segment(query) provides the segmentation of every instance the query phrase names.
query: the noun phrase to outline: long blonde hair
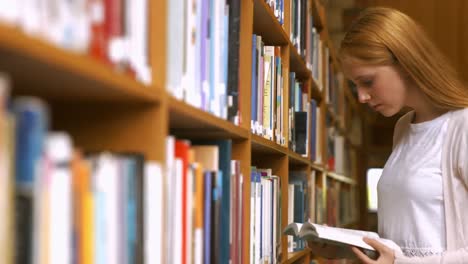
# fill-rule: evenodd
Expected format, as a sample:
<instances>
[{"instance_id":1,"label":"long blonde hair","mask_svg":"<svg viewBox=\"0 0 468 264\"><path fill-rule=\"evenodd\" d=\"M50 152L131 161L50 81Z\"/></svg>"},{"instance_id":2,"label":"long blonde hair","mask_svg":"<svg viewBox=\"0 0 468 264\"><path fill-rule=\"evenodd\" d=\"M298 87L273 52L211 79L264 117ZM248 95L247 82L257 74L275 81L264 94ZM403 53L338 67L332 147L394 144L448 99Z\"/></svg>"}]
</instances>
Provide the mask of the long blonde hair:
<instances>
[{"instance_id":1,"label":"long blonde hair","mask_svg":"<svg viewBox=\"0 0 468 264\"><path fill-rule=\"evenodd\" d=\"M342 41L339 54L340 60L347 58L354 59L368 65L394 65L408 75L416 85L429 99L436 107L446 110L453 110L468 107L468 89L464 86L447 60L429 39L423 30L413 19L401 12L391 8L374 7L365 9L350 27Z\"/></svg>"}]
</instances>

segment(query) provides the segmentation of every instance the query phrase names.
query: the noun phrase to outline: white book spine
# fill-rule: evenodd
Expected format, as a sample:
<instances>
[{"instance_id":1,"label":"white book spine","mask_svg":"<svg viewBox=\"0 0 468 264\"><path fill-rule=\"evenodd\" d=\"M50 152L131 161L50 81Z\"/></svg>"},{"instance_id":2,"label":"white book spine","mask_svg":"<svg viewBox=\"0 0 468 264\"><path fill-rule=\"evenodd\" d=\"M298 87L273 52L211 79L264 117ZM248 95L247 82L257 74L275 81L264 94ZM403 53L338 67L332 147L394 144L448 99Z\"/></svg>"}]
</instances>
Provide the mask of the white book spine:
<instances>
[{"instance_id":1,"label":"white book spine","mask_svg":"<svg viewBox=\"0 0 468 264\"><path fill-rule=\"evenodd\" d=\"M183 62L183 41L184 37L183 33L185 28L183 23L184 11L184 7L183 0L172 0L167 3L168 9L168 17L167 30L168 34L167 43L168 54L167 59L167 82L166 87L173 96L181 100L183 95L182 86ZM131 5L129 0L128 4Z\"/></svg>"},{"instance_id":2,"label":"white book spine","mask_svg":"<svg viewBox=\"0 0 468 264\"><path fill-rule=\"evenodd\" d=\"M193 230L193 215L194 201L193 197L194 193L193 191L194 189L193 184L194 186L194 177L195 177L193 169L183 168L187 170L187 185L186 206L186 231L187 229L186 236L186 242L185 240L187 250L186 254L187 258L187 263L193 263L192 259L193 243L192 228Z\"/></svg>"},{"instance_id":3,"label":"white book spine","mask_svg":"<svg viewBox=\"0 0 468 264\"><path fill-rule=\"evenodd\" d=\"M250 263L254 263L255 255L254 257L255 247L255 243L254 245L255 237L255 232L256 212L256 188L257 190L255 179L251 177L251 186L250 207Z\"/></svg>"},{"instance_id":4,"label":"white book spine","mask_svg":"<svg viewBox=\"0 0 468 264\"><path fill-rule=\"evenodd\" d=\"M163 233L163 237L168 238L168 241L164 243L164 259L163 263L170 263L173 258L172 254L172 250L174 234L174 217L175 199L172 198L175 192L176 185L175 168L175 138L169 135L166 139L166 164L164 169L165 175L165 190L166 190L164 199L165 203L165 227Z\"/></svg>"},{"instance_id":5,"label":"white book spine","mask_svg":"<svg viewBox=\"0 0 468 264\"><path fill-rule=\"evenodd\" d=\"M163 253L162 248L164 238L162 229L163 227L164 207L163 202L163 195L164 191L163 186L163 171L160 164L156 162L146 162L144 170L144 193L145 197L144 204L145 212L144 216L145 218L144 222L145 226L145 241L144 245L145 257L144 259L146 264L159 263L163 263L162 254Z\"/></svg>"},{"instance_id":6,"label":"white book spine","mask_svg":"<svg viewBox=\"0 0 468 264\"><path fill-rule=\"evenodd\" d=\"M71 141L68 135L61 133L53 133L48 135L46 142L46 155L50 160L51 164L50 177L50 192L49 207L50 211L49 220L49 262L52 264L72 263L72 196L71 171L70 164L72 153Z\"/></svg>"},{"instance_id":7,"label":"white book spine","mask_svg":"<svg viewBox=\"0 0 468 264\"><path fill-rule=\"evenodd\" d=\"M185 6L186 4L185 13L185 33L184 41L185 39L184 48L185 52L184 69L184 79L185 83L183 87L185 91L185 96L184 100L193 106L197 107L195 99L196 90L195 86L197 85L195 82L195 58L197 51L195 50L196 46L196 35L197 31L196 26L196 9L193 8L196 4L196 0L185 0Z\"/></svg>"},{"instance_id":8,"label":"white book spine","mask_svg":"<svg viewBox=\"0 0 468 264\"><path fill-rule=\"evenodd\" d=\"M21 10L25 0L4 0L0 1L0 21L3 22L14 25L18 25L20 23L21 15Z\"/></svg>"},{"instance_id":9,"label":"white book spine","mask_svg":"<svg viewBox=\"0 0 468 264\"><path fill-rule=\"evenodd\" d=\"M261 198L261 183L258 178L257 176L257 184L256 182L257 188L256 192L257 190L255 205L256 210L255 217L255 242L256 240L255 247L255 256L254 260L256 263L260 263L260 242L261 236L260 238L261 218L260 204Z\"/></svg>"},{"instance_id":10,"label":"white book spine","mask_svg":"<svg viewBox=\"0 0 468 264\"><path fill-rule=\"evenodd\" d=\"M175 216L173 220L174 221L173 234L173 243L172 248L173 250L172 255L173 263L182 263L182 243L186 242L182 240L182 209L183 208L182 203L182 189L183 167L183 163L181 159L175 158L175 175L172 176L176 179L175 184L175 189L174 196L171 198L175 200L175 205L172 212Z\"/></svg>"}]
</instances>

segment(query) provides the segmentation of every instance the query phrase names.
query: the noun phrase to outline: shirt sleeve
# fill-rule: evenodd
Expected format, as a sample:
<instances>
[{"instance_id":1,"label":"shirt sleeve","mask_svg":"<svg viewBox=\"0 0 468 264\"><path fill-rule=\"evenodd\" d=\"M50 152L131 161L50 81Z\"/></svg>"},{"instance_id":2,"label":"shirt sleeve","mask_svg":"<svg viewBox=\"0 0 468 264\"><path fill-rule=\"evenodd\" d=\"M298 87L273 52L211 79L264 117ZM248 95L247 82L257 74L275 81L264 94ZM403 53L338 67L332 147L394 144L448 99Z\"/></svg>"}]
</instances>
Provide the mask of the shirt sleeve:
<instances>
[{"instance_id":1,"label":"shirt sleeve","mask_svg":"<svg viewBox=\"0 0 468 264\"><path fill-rule=\"evenodd\" d=\"M395 258L394 264L464 264L468 263L468 248L463 248L453 251L446 251L442 253L444 254L426 257L408 257L401 255L396 255Z\"/></svg>"}]
</instances>

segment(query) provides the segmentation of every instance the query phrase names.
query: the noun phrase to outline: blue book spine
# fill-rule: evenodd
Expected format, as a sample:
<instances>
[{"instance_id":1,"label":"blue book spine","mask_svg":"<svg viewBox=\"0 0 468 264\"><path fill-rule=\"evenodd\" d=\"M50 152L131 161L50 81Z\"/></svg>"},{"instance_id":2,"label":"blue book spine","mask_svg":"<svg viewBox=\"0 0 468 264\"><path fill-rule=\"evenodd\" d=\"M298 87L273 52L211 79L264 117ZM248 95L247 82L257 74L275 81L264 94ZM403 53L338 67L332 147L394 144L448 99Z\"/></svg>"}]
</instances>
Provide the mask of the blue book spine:
<instances>
[{"instance_id":1,"label":"blue book spine","mask_svg":"<svg viewBox=\"0 0 468 264\"><path fill-rule=\"evenodd\" d=\"M42 155L44 146L44 142L48 127L48 119L46 106L39 99L31 97L20 97L13 102L13 112L16 120L15 139L15 183L17 187L15 197L15 227L16 237L15 250L22 253L15 256L15 263L28 263L32 261L33 247L31 236L34 232L33 227L34 203L33 197L34 193L34 185L36 177L36 167Z\"/></svg>"},{"instance_id":2,"label":"blue book spine","mask_svg":"<svg viewBox=\"0 0 468 264\"><path fill-rule=\"evenodd\" d=\"M35 180L35 167L43 152L44 139L48 128L48 123L47 110L44 104L39 99L30 97L22 97L14 101L13 105L16 121L16 148L15 155L16 183L22 186L27 186L32 188Z\"/></svg>"},{"instance_id":3,"label":"blue book spine","mask_svg":"<svg viewBox=\"0 0 468 264\"><path fill-rule=\"evenodd\" d=\"M137 232L137 189L135 180L137 176L136 173L137 173L136 162L134 159L127 159L126 162L128 167L126 177L127 187L127 229L128 227L127 236L127 255L128 263L136 263Z\"/></svg>"},{"instance_id":4,"label":"blue book spine","mask_svg":"<svg viewBox=\"0 0 468 264\"><path fill-rule=\"evenodd\" d=\"M252 74L251 83L252 81L251 87L252 85L251 94L251 120L252 120L254 124L257 120L257 92L258 94L257 87L257 76L256 72L258 67L257 66L257 48L256 50L257 44L257 36L253 33L252 40Z\"/></svg>"}]
</instances>

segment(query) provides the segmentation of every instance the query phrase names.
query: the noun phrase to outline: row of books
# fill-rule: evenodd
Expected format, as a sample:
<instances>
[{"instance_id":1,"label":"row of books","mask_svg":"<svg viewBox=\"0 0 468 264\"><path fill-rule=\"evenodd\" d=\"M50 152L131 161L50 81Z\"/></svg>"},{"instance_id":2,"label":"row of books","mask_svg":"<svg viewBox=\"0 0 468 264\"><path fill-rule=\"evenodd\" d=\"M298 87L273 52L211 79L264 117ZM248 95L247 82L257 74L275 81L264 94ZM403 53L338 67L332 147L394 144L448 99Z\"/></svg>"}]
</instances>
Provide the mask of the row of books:
<instances>
[{"instance_id":1,"label":"row of books","mask_svg":"<svg viewBox=\"0 0 468 264\"><path fill-rule=\"evenodd\" d=\"M251 167L251 184L250 207L250 263L280 263L281 249L281 181L279 177L273 174L271 169L262 169L255 167Z\"/></svg>"},{"instance_id":2,"label":"row of books","mask_svg":"<svg viewBox=\"0 0 468 264\"><path fill-rule=\"evenodd\" d=\"M166 65L167 73L167 88L173 96L190 104L213 114L221 118L230 120L236 124L240 123L239 105L238 101L239 91L238 85L239 65L240 0L204 0L200 1L188 0L174 0L168 2L167 29L167 61Z\"/></svg>"},{"instance_id":3,"label":"row of books","mask_svg":"<svg viewBox=\"0 0 468 264\"><path fill-rule=\"evenodd\" d=\"M320 186L315 185L316 174L313 170L309 176L304 172L291 172L288 189L288 222L291 223L295 222L299 223L303 223L309 220L314 223L338 227L352 223L357 219L357 215L359 211L358 207L356 206L357 196L356 188L344 185L336 181L328 179L325 192ZM300 251L306 247L305 242L288 235L288 252Z\"/></svg>"},{"instance_id":4,"label":"row of books","mask_svg":"<svg viewBox=\"0 0 468 264\"><path fill-rule=\"evenodd\" d=\"M165 223L163 235L163 258L160 263L240 263L242 255L243 199L243 178L240 172L240 161L231 160L232 146L231 140L204 140L191 141L179 139L169 136L166 142L166 176L164 186L165 193L163 218Z\"/></svg>"},{"instance_id":5,"label":"row of books","mask_svg":"<svg viewBox=\"0 0 468 264\"><path fill-rule=\"evenodd\" d=\"M240 263L242 255L243 197L243 182L239 161L231 160L232 146L231 140L186 141L168 137L166 143L167 157L164 169L157 162L147 161L141 153L125 153L95 152L84 155L75 149L70 135L64 132L49 132L50 118L47 104L37 97L19 97L12 100L11 110L7 108L9 85L6 78L0 78L0 172L0 209L5 213L0 220L1 263L37 263L165 263L225 263L229 262ZM13 246L10 241L17 241Z\"/></svg>"},{"instance_id":6,"label":"row of books","mask_svg":"<svg viewBox=\"0 0 468 264\"><path fill-rule=\"evenodd\" d=\"M284 120L284 110L285 104L282 60L281 59L281 47L277 46L268 46L263 43L261 35L253 35L252 40L252 79L251 102L251 129L253 133L262 136L279 144L284 144L285 136L285 132L283 128Z\"/></svg>"},{"instance_id":7,"label":"row of books","mask_svg":"<svg viewBox=\"0 0 468 264\"><path fill-rule=\"evenodd\" d=\"M288 192L288 223L297 222L302 223L310 219L314 219L315 211L315 170L308 174L306 171L290 171L289 175ZM288 252L293 252L305 249L307 246L305 242L299 239L288 236Z\"/></svg>"},{"instance_id":8,"label":"row of books","mask_svg":"<svg viewBox=\"0 0 468 264\"><path fill-rule=\"evenodd\" d=\"M18 97L11 100L11 108L7 108L7 87L6 78L0 78L0 141L0 207L2 214L0 221L0 263L116 263L120 260L124 263L159 263L160 255L162 225L160 219L162 205L163 177L160 163L145 160L143 154L131 152L112 153L108 152L95 152L84 155L73 143L72 137L67 132L51 132L48 106L41 99L33 97Z\"/></svg>"},{"instance_id":9,"label":"row of books","mask_svg":"<svg viewBox=\"0 0 468 264\"><path fill-rule=\"evenodd\" d=\"M288 111L289 125L289 139L288 137L289 148L305 157L309 157L313 161L320 163L322 160L322 148L321 144L317 144L320 140L322 132L320 123L321 117L321 112L317 102L315 99L309 99L309 95L310 87L305 83L301 83L296 80L295 74L293 71L289 76L289 93L290 103Z\"/></svg>"},{"instance_id":10,"label":"row of books","mask_svg":"<svg viewBox=\"0 0 468 264\"><path fill-rule=\"evenodd\" d=\"M151 73L149 61L149 29L149 5L148 0L88 0L68 1L63 0L59 1L1 1L0 6L0 21L17 27L27 34L36 37L60 47L81 54L87 54L106 63L114 65L116 69L134 74L138 80L146 84L151 84Z\"/></svg>"},{"instance_id":11,"label":"row of books","mask_svg":"<svg viewBox=\"0 0 468 264\"><path fill-rule=\"evenodd\" d=\"M340 130L336 128L336 125L332 123L330 115L327 112L326 118L326 122L327 126L326 131L327 135L326 139L327 147L327 169L341 175L354 175L351 170L353 167L353 163L355 160L355 155L349 144L346 140L345 136L342 135Z\"/></svg>"},{"instance_id":12,"label":"row of books","mask_svg":"<svg viewBox=\"0 0 468 264\"><path fill-rule=\"evenodd\" d=\"M357 219L357 215L359 211L356 201L357 201L357 195L356 188L350 186L346 186L340 182L329 179L327 181L327 187L325 203L326 203L326 211L322 212L326 219L320 219L329 226L340 227L347 224L353 223Z\"/></svg>"},{"instance_id":13,"label":"row of books","mask_svg":"<svg viewBox=\"0 0 468 264\"><path fill-rule=\"evenodd\" d=\"M268 46L263 43L261 36L253 34L252 39L252 85L251 102L251 129L253 133L264 137L281 145L285 145L286 141L284 127L284 109L285 105L283 71L281 57L281 47ZM288 123L289 136L287 141L290 148L306 157L310 156L312 160L321 160L321 151L316 143L320 135L319 119L316 114L320 115L320 111L315 100L309 100L310 88L307 83L297 81L294 71L289 74L289 92Z\"/></svg>"},{"instance_id":14,"label":"row of books","mask_svg":"<svg viewBox=\"0 0 468 264\"><path fill-rule=\"evenodd\" d=\"M312 44L311 37L311 31L313 27L313 21L311 12L312 8L312 2L307 0L290 0L290 8L291 12L290 17L290 27L291 25L290 38L292 43L297 50L300 55L307 60L311 59L312 54L308 52L313 51L310 49Z\"/></svg>"},{"instance_id":15,"label":"row of books","mask_svg":"<svg viewBox=\"0 0 468 264\"><path fill-rule=\"evenodd\" d=\"M345 100L344 91L343 91L345 83L345 78L341 72L336 72L333 68L332 64L329 64L328 74L327 78L328 80L326 90L326 94L325 101L328 107L329 111L336 115L339 119L337 123L344 128L344 123L345 109L347 109L347 101Z\"/></svg>"},{"instance_id":16,"label":"row of books","mask_svg":"<svg viewBox=\"0 0 468 264\"><path fill-rule=\"evenodd\" d=\"M312 1L304 0L291 0L290 3L291 16L290 14L291 24L290 39L299 54L304 60L308 69L312 71L312 75L319 85L320 91L323 87L323 73L325 65L324 64L323 58L327 58L326 52L328 48L323 42L313 22L314 20L312 14Z\"/></svg>"},{"instance_id":17,"label":"row of books","mask_svg":"<svg viewBox=\"0 0 468 264\"><path fill-rule=\"evenodd\" d=\"M265 0L265 1L270 7L278 21L282 26L284 23L284 0Z\"/></svg>"}]
</instances>

